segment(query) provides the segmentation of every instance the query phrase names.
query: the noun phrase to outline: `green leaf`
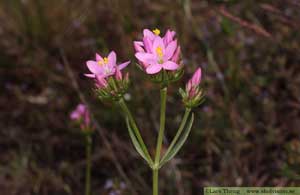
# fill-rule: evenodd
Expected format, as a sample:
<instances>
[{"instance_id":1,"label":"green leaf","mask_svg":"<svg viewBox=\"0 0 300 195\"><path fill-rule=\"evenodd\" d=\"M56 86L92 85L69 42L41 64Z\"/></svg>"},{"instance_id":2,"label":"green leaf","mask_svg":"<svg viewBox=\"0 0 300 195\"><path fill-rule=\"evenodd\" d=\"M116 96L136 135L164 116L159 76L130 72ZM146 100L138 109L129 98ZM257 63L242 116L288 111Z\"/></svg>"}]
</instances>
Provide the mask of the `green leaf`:
<instances>
[{"instance_id":1,"label":"green leaf","mask_svg":"<svg viewBox=\"0 0 300 195\"><path fill-rule=\"evenodd\" d=\"M133 130L132 129L128 118L126 118L126 122L128 131L133 144L138 153L146 160L149 165L151 165L151 163L148 158L147 158L140 145L140 144L137 139L135 135Z\"/></svg>"},{"instance_id":2,"label":"green leaf","mask_svg":"<svg viewBox=\"0 0 300 195\"><path fill-rule=\"evenodd\" d=\"M182 147L184 143L185 143L187 139L189 134L190 134L191 128L193 124L194 119L194 115L193 112L188 123L181 137L175 145L169 152L164 155L160 163L159 167L161 167L175 156Z\"/></svg>"}]
</instances>

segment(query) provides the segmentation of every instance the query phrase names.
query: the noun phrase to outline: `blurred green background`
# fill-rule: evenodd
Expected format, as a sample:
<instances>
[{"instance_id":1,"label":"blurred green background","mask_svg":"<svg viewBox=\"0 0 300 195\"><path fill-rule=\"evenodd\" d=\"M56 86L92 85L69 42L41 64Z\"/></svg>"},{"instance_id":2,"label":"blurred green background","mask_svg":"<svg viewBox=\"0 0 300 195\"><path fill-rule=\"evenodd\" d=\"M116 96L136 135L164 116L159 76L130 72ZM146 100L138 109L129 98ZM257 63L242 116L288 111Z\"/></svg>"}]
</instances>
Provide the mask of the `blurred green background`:
<instances>
[{"instance_id":1,"label":"blurred green background","mask_svg":"<svg viewBox=\"0 0 300 195\"><path fill-rule=\"evenodd\" d=\"M128 103L136 117L144 138L152 153L155 147L159 113L159 94L157 86L151 83L135 65L133 46L133 40L141 39L143 28L159 28L163 33L169 28L176 31L182 48L185 71L183 79L170 87L167 105L167 125L165 141L165 147L174 135L184 110L177 89L185 83L197 67L201 66L203 73L202 85L206 94L206 102L195 110L196 116L192 132L186 144L174 160L162 169L160 185L163 194L198 195L202 186L300 186L300 138L300 35L300 0L292 0L109 0L0 0L0 9L0 189L1 195L46 195L83 194L84 186L84 142L77 127L69 121L69 113L81 101L88 103L96 119L97 132L94 136L93 156L92 189L94 194L112 194L119 190L120 194L151 194L151 172L134 150L118 107L110 104L103 104L93 95L93 83L81 74L88 72L84 62L93 58L96 51L106 54L111 50L117 51L119 62L129 59L134 62L128 68L132 82L128 96Z\"/></svg>"}]
</instances>

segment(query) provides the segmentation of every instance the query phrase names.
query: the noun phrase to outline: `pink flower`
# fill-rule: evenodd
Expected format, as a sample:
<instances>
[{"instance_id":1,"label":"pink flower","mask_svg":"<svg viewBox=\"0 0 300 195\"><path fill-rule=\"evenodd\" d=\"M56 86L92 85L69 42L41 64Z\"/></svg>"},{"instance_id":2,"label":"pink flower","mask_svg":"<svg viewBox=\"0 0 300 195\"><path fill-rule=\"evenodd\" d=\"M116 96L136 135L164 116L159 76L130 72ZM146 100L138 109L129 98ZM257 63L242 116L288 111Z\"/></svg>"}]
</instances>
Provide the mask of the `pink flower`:
<instances>
[{"instance_id":1,"label":"pink flower","mask_svg":"<svg viewBox=\"0 0 300 195\"><path fill-rule=\"evenodd\" d=\"M96 53L96 61L92 60L87 61L86 64L91 73L92 74L86 74L84 75L91 78L102 77L100 78L105 78L115 74L117 67L120 71L121 70L127 66L130 62L130 61L125 62L119 65L116 64L116 59L117 61L116 54L114 51L111 51L107 57L102 58L102 56Z\"/></svg>"},{"instance_id":2,"label":"pink flower","mask_svg":"<svg viewBox=\"0 0 300 195\"><path fill-rule=\"evenodd\" d=\"M199 92L199 85L201 81L202 72L200 66L195 72L192 77L188 82L186 85L186 91L188 95L189 98L193 98L193 97L197 96L197 95Z\"/></svg>"},{"instance_id":3,"label":"pink flower","mask_svg":"<svg viewBox=\"0 0 300 195\"><path fill-rule=\"evenodd\" d=\"M86 105L82 104L78 104L76 108L70 115L70 117L71 119L80 123L80 126L82 130L86 130L91 128L91 125L90 114L88 110Z\"/></svg>"},{"instance_id":4,"label":"pink flower","mask_svg":"<svg viewBox=\"0 0 300 195\"><path fill-rule=\"evenodd\" d=\"M171 42L167 45L166 45L161 37L155 37L153 44L151 48L151 53L142 52L138 52L135 54L136 58L145 64L147 64L146 71L149 74L155 74L162 70L160 69L171 70L175 70L180 66L171 60L172 57L177 47L177 42L176 40Z\"/></svg>"},{"instance_id":5,"label":"pink flower","mask_svg":"<svg viewBox=\"0 0 300 195\"><path fill-rule=\"evenodd\" d=\"M168 30L163 38L159 36L160 32L158 29L153 30L153 32L145 28L143 32L144 38L143 36L143 41L134 41L134 47L136 51L135 55L144 69L145 69L148 74L155 74L159 72L163 69L168 70L177 70L179 67L178 63L180 56L180 46L177 45L177 41L178 40L174 39L176 32Z\"/></svg>"}]
</instances>

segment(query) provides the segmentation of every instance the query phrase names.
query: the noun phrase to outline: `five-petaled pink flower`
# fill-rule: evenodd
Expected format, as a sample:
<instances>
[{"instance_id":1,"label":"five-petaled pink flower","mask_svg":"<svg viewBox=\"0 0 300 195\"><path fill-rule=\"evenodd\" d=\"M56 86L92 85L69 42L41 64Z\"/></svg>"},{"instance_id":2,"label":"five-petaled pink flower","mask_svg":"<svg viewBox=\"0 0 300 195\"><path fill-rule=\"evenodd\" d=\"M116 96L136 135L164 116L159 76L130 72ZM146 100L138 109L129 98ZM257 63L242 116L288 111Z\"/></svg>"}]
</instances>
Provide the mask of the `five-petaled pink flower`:
<instances>
[{"instance_id":1,"label":"five-petaled pink flower","mask_svg":"<svg viewBox=\"0 0 300 195\"><path fill-rule=\"evenodd\" d=\"M90 130L91 128L90 112L89 111L86 105L82 104L78 104L76 108L70 115L70 117L71 119L80 123L80 126L82 130Z\"/></svg>"},{"instance_id":2,"label":"five-petaled pink flower","mask_svg":"<svg viewBox=\"0 0 300 195\"><path fill-rule=\"evenodd\" d=\"M199 91L199 85L201 81L202 72L200 66L195 72L192 77L188 82L186 85L186 91L188 95L189 98L192 98L196 96Z\"/></svg>"},{"instance_id":3,"label":"five-petaled pink flower","mask_svg":"<svg viewBox=\"0 0 300 195\"><path fill-rule=\"evenodd\" d=\"M120 71L121 70L127 66L130 62L130 61L125 62L119 65L117 65L117 60L116 53L113 51L111 51L107 57L102 58L102 56L96 53L96 61L92 60L87 61L86 64L91 73L92 74L85 74L85 76L92 78L103 78L103 79L109 76L111 76L115 74L117 67Z\"/></svg>"},{"instance_id":4,"label":"five-petaled pink flower","mask_svg":"<svg viewBox=\"0 0 300 195\"><path fill-rule=\"evenodd\" d=\"M152 32L146 28L143 32L144 38L143 36L143 41L134 41L134 47L136 51L135 56L140 62L148 74L155 74L159 72L163 69L168 70L176 70L180 67L178 63L180 54L180 46L177 45L177 41L174 37L176 33L173 31L168 30L163 38L159 36L160 32L157 28Z\"/></svg>"}]
</instances>

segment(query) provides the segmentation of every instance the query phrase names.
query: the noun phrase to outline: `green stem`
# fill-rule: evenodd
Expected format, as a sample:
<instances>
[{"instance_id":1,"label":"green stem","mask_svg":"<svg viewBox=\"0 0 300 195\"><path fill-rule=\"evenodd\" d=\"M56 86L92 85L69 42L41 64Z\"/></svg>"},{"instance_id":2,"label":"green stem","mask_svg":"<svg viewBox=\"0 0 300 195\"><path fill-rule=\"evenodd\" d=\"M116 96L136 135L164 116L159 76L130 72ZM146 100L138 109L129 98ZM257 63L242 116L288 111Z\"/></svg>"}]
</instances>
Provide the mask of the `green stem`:
<instances>
[{"instance_id":1,"label":"green stem","mask_svg":"<svg viewBox=\"0 0 300 195\"><path fill-rule=\"evenodd\" d=\"M165 126L165 120L166 106L167 88L168 87L165 87L160 90L161 98L160 120L160 125L157 142L156 150L155 161L153 169L153 195L158 195L158 177L159 165L161 150L163 141Z\"/></svg>"},{"instance_id":2,"label":"green stem","mask_svg":"<svg viewBox=\"0 0 300 195\"><path fill-rule=\"evenodd\" d=\"M91 152L92 140L91 135L86 135L86 146L85 144L86 150L86 182L85 191L85 195L90 195L91 193Z\"/></svg>"},{"instance_id":3,"label":"green stem","mask_svg":"<svg viewBox=\"0 0 300 195\"><path fill-rule=\"evenodd\" d=\"M160 92L161 96L161 101L160 118L160 125L158 137L156 149L155 162L156 165L158 165L160 158L161 149L163 140L165 125L165 120L166 104L167 88L165 87L166 88L162 88Z\"/></svg>"},{"instance_id":4,"label":"green stem","mask_svg":"<svg viewBox=\"0 0 300 195\"><path fill-rule=\"evenodd\" d=\"M173 148L181 134L184 128L189 115L191 111L191 109L190 108L186 108L184 115L178 130L170 145L167 150L164 156L161 161L161 163L162 163L167 155Z\"/></svg>"},{"instance_id":5,"label":"green stem","mask_svg":"<svg viewBox=\"0 0 300 195\"><path fill-rule=\"evenodd\" d=\"M153 169L153 195L158 195L158 169Z\"/></svg>"},{"instance_id":6,"label":"green stem","mask_svg":"<svg viewBox=\"0 0 300 195\"><path fill-rule=\"evenodd\" d=\"M129 109L128 108L126 103L123 98L121 100L120 98L119 104L122 109L125 113L129 120L132 125L135 135L139 143L140 144L143 151L146 156L151 164L153 164L153 161L148 151L146 146L140 133L136 123Z\"/></svg>"}]
</instances>

